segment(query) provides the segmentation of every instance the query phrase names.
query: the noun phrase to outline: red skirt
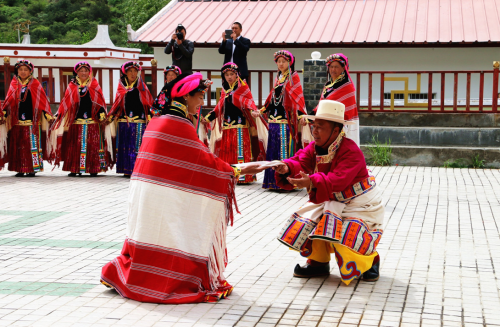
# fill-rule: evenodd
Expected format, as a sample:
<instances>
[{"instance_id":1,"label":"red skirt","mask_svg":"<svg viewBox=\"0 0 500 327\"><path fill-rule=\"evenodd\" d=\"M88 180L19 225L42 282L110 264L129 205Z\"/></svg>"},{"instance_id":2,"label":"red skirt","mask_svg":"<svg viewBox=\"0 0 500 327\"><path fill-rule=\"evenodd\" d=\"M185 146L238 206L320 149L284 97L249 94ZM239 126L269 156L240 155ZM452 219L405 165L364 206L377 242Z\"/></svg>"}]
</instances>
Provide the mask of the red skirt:
<instances>
[{"instance_id":1,"label":"red skirt","mask_svg":"<svg viewBox=\"0 0 500 327\"><path fill-rule=\"evenodd\" d=\"M33 141L29 126L14 125L8 133L7 154L8 170L23 173L30 173L43 171L43 158L47 155L46 148L46 139L43 137L39 137L42 135L40 126L35 127L37 130L33 137ZM32 140L34 145L32 154Z\"/></svg>"},{"instance_id":2,"label":"red skirt","mask_svg":"<svg viewBox=\"0 0 500 327\"><path fill-rule=\"evenodd\" d=\"M99 154L101 140L104 136L101 132L98 124L72 124L69 128L69 130L63 134L61 150L61 161L64 161L62 171L69 171L72 173L97 173L106 171L108 166L107 162L101 168L101 160ZM106 156L103 160L107 161ZM87 130L84 129L86 125Z\"/></svg>"},{"instance_id":3,"label":"red skirt","mask_svg":"<svg viewBox=\"0 0 500 327\"><path fill-rule=\"evenodd\" d=\"M247 128L232 128L230 129L224 129L222 139L216 142L215 149L215 155L229 164L235 164L251 162L252 160L252 150L249 129ZM242 175L238 181L238 184L244 184L251 183L256 180L256 176Z\"/></svg>"}]
</instances>

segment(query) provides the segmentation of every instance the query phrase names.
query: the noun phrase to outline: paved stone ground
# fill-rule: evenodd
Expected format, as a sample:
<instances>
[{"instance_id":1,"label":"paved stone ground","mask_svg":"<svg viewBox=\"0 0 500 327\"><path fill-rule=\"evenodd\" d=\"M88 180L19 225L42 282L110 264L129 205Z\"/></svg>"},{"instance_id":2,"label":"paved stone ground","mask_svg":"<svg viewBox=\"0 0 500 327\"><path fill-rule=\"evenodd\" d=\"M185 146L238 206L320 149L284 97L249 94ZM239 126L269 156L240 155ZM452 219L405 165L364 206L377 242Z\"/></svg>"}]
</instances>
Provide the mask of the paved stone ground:
<instances>
[{"instance_id":1,"label":"paved stone ground","mask_svg":"<svg viewBox=\"0 0 500 327\"><path fill-rule=\"evenodd\" d=\"M305 191L283 194L260 190L262 178L251 186L238 186L237 193L241 216L237 216L234 226L228 229L229 264L225 275L236 288L230 298L214 304L172 305L146 304L124 299L114 292L99 284L100 268L118 254L125 236L128 179L110 172L95 178L86 177L70 178L63 172L46 167L46 171L35 178L14 178L12 172L0 171L0 326L29 326L266 326L500 326L499 272L500 174L499 170L481 170L402 167L374 168L378 182L385 190L385 232L378 249L381 255L381 279L375 283L356 281L347 286L341 284L335 261L329 278L299 279L291 277L294 265L306 261L295 252L288 250L275 239L283 223L306 199Z\"/></svg>"}]
</instances>

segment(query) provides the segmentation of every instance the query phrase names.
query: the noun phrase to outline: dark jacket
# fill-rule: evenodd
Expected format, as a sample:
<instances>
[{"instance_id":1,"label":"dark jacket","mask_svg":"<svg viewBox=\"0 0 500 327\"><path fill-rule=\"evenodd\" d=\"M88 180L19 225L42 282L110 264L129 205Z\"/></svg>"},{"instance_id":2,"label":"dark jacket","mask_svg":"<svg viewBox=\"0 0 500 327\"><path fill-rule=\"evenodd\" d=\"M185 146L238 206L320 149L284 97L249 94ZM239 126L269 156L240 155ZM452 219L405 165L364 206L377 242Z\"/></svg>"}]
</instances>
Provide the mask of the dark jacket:
<instances>
[{"instance_id":1,"label":"dark jacket","mask_svg":"<svg viewBox=\"0 0 500 327\"><path fill-rule=\"evenodd\" d=\"M242 36L234 42L235 46L234 55L232 52L233 44L233 40L231 39L222 42L219 48L219 53L225 55L224 60L224 64L231 61L231 57L233 54L233 61L239 68L241 77L245 78L249 77L248 76L247 54L250 48L251 42L250 40Z\"/></svg>"},{"instance_id":2,"label":"dark jacket","mask_svg":"<svg viewBox=\"0 0 500 327\"><path fill-rule=\"evenodd\" d=\"M192 73L192 58L194 51L194 43L188 40L185 40L179 45L172 39L165 48L164 52L167 54L172 54L172 64L179 67L183 73Z\"/></svg>"}]
</instances>

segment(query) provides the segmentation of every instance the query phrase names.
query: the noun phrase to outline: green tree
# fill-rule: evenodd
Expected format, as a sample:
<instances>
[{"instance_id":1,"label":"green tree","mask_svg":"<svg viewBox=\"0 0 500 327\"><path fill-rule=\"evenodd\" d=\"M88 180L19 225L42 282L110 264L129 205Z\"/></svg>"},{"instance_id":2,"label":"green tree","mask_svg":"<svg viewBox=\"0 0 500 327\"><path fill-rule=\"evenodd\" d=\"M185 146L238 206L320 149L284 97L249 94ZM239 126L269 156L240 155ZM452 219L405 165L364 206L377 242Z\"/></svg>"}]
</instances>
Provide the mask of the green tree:
<instances>
[{"instance_id":1,"label":"green tree","mask_svg":"<svg viewBox=\"0 0 500 327\"><path fill-rule=\"evenodd\" d=\"M13 25L18 22L24 21L29 19L32 23L30 29L32 43L42 44L46 43L55 44L85 44L95 37L98 24L105 24L109 26L110 37L116 46L125 47L138 47L151 54L153 50L144 45L132 44L128 43L126 28L127 24L131 24L136 31L167 4L170 0L2 0L0 4L0 42L7 43L18 43L17 31L13 31Z\"/></svg>"},{"instance_id":2,"label":"green tree","mask_svg":"<svg viewBox=\"0 0 500 327\"><path fill-rule=\"evenodd\" d=\"M130 24L133 30L137 30L142 26L152 17L168 4L170 0L125 0L125 7L128 9L124 11L124 17L126 24ZM141 48L143 53L153 53L153 49L149 47L145 44L134 44L131 46Z\"/></svg>"}]
</instances>

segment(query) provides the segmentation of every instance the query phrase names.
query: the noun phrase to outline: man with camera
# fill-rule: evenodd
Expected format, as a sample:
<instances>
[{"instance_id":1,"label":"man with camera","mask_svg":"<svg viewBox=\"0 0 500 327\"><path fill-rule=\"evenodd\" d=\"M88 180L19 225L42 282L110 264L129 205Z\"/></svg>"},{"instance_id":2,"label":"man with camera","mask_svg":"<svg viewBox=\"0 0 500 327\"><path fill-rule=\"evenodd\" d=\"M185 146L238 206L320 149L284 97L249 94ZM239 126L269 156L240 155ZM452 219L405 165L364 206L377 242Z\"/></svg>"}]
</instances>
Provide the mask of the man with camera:
<instances>
[{"instance_id":1,"label":"man with camera","mask_svg":"<svg viewBox=\"0 0 500 327\"><path fill-rule=\"evenodd\" d=\"M248 71L247 58L247 54L250 48L251 41L247 38L241 36L242 29L242 25L238 22L234 22L232 26L231 30L227 30L221 34L223 40L219 48L219 53L225 55L224 60L224 65L228 62L233 62L238 66L240 71L240 75L242 79L247 79L249 74Z\"/></svg>"},{"instance_id":2,"label":"man with camera","mask_svg":"<svg viewBox=\"0 0 500 327\"><path fill-rule=\"evenodd\" d=\"M181 24L179 24L176 29L176 32L172 36L172 38L165 48L164 52L167 54L172 54L172 64L180 68L183 73L192 73L192 58L194 51L194 43L186 39L185 40L186 32L185 27Z\"/></svg>"}]
</instances>

